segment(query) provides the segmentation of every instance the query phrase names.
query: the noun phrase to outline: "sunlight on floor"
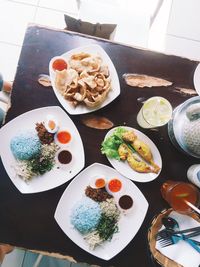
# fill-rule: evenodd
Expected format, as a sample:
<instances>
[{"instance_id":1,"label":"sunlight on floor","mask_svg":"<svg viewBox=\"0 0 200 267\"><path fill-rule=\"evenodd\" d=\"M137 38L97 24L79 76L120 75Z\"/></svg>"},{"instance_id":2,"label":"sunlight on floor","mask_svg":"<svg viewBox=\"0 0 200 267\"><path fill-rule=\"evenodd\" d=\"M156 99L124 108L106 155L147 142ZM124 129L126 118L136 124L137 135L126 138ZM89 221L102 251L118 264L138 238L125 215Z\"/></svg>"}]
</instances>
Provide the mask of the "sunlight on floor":
<instances>
[{"instance_id":1,"label":"sunlight on floor","mask_svg":"<svg viewBox=\"0 0 200 267\"><path fill-rule=\"evenodd\" d=\"M165 52L165 39L168 23L171 5L172 0L165 0L151 28L149 34L148 44L148 48L152 50L161 52Z\"/></svg>"},{"instance_id":2,"label":"sunlight on floor","mask_svg":"<svg viewBox=\"0 0 200 267\"><path fill-rule=\"evenodd\" d=\"M150 29L150 20L152 15L159 0L126 0L122 1L118 0L82 0L82 11L80 15L80 18L87 21L96 20L96 22L109 23L114 23L118 24L117 30L115 36L114 41L130 45L144 48L148 48L159 51L164 51L164 39L170 4L171 0L164 0L165 4L162 8L162 12L157 17ZM50 1L46 0L0 0L0 7L1 11L0 22L1 25L6 25L6 27L1 27L0 42L0 70L6 80L14 80L18 60L26 28L29 23L36 23L61 29L65 29L64 13L77 18L79 15L78 8L76 0L67 0L67 5L65 0ZM103 8L103 14L99 13L98 5Z\"/></svg>"}]
</instances>

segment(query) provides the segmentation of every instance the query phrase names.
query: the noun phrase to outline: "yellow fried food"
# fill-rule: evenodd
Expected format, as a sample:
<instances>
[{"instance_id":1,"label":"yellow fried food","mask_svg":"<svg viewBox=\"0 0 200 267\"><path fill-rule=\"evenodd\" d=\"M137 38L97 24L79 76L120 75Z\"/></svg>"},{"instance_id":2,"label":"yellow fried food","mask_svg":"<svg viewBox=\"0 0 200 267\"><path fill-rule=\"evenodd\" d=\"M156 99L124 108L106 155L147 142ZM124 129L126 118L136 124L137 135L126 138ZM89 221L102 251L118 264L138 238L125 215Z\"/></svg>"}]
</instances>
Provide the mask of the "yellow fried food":
<instances>
[{"instance_id":1,"label":"yellow fried food","mask_svg":"<svg viewBox=\"0 0 200 267\"><path fill-rule=\"evenodd\" d=\"M132 153L131 152L127 145L124 143L120 145L118 149L118 152L121 160L123 160L123 161L127 159L128 155Z\"/></svg>"},{"instance_id":2,"label":"yellow fried food","mask_svg":"<svg viewBox=\"0 0 200 267\"><path fill-rule=\"evenodd\" d=\"M126 132L122 134L122 138L125 142L132 143L133 143L136 138L137 138L136 134L132 131L126 131Z\"/></svg>"},{"instance_id":3,"label":"yellow fried food","mask_svg":"<svg viewBox=\"0 0 200 267\"><path fill-rule=\"evenodd\" d=\"M152 153L150 148L147 144L140 140L134 132L135 131L126 131L122 136L123 140L126 142L130 143L131 145L140 156L146 161L151 164L153 168L153 172L157 173L160 171L160 167L154 162Z\"/></svg>"},{"instance_id":4,"label":"yellow fried food","mask_svg":"<svg viewBox=\"0 0 200 267\"><path fill-rule=\"evenodd\" d=\"M154 172L154 169L153 169L146 163L138 158L133 154L131 155L129 154L127 158L127 161L130 167L134 170L138 172L145 173L149 173Z\"/></svg>"},{"instance_id":5,"label":"yellow fried food","mask_svg":"<svg viewBox=\"0 0 200 267\"><path fill-rule=\"evenodd\" d=\"M140 156L148 162L151 162L153 159L153 157L149 146L139 139L138 138L136 134L132 131L126 131L122 136L122 137L125 142L129 142Z\"/></svg>"},{"instance_id":6,"label":"yellow fried food","mask_svg":"<svg viewBox=\"0 0 200 267\"><path fill-rule=\"evenodd\" d=\"M120 159L124 161L127 160L128 163L130 167L134 170L138 172L145 173L147 173L154 172L154 168L153 168L143 161L135 154L132 153L132 152L125 143L124 143L119 146L118 151L120 158Z\"/></svg>"},{"instance_id":7,"label":"yellow fried food","mask_svg":"<svg viewBox=\"0 0 200 267\"><path fill-rule=\"evenodd\" d=\"M82 53L73 54L68 61L68 68L61 71L56 71L55 76L55 86L59 93L74 107L78 105L84 104L90 108L95 108L101 105L107 97L111 89L111 80L109 71L108 66L104 64L102 58L98 55L81 52Z\"/></svg>"},{"instance_id":8,"label":"yellow fried food","mask_svg":"<svg viewBox=\"0 0 200 267\"><path fill-rule=\"evenodd\" d=\"M142 141L137 138L136 138L132 144L131 144L138 154L144 159L148 162L149 162L150 164L153 159L152 153L149 146Z\"/></svg>"},{"instance_id":9,"label":"yellow fried food","mask_svg":"<svg viewBox=\"0 0 200 267\"><path fill-rule=\"evenodd\" d=\"M133 147L141 157L152 165L154 169L154 172L157 173L160 171L160 167L154 162L152 153L150 147L145 143L137 138L136 138L134 142L131 144Z\"/></svg>"}]
</instances>

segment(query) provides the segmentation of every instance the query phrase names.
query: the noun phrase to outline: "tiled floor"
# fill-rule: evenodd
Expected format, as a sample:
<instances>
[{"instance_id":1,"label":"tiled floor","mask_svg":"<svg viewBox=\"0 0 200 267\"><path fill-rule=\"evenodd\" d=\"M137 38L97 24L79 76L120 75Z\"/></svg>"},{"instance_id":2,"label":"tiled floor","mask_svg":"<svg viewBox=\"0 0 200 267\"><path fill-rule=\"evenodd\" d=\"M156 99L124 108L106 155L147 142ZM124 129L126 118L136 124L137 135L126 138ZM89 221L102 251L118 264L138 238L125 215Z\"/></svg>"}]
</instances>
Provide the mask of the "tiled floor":
<instances>
[{"instance_id":1,"label":"tiled floor","mask_svg":"<svg viewBox=\"0 0 200 267\"><path fill-rule=\"evenodd\" d=\"M54 1L44 0L0 0L0 12L1 10L0 20L0 70L3 75L5 80L13 80L14 78L17 64L20 53L25 31L28 23L36 23L62 29L65 27L64 18L64 14L67 13L72 16L76 17L78 13L77 5L76 4L76 0L58 0Z\"/></svg>"},{"instance_id":2,"label":"tiled floor","mask_svg":"<svg viewBox=\"0 0 200 267\"><path fill-rule=\"evenodd\" d=\"M59 259L47 256L43 256L40 254L33 253L28 251L26 251L19 249L15 249L15 250L6 256L1 266L2 267L90 267L88 264L84 263L76 263L70 262L67 260Z\"/></svg>"},{"instance_id":3,"label":"tiled floor","mask_svg":"<svg viewBox=\"0 0 200 267\"><path fill-rule=\"evenodd\" d=\"M78 17L78 9L76 0L58 0L54 1L44 0L0 0L0 45L0 71L3 75L5 80L14 80L16 68L26 28L29 23L36 23L62 29L65 27L64 14L70 15L74 17ZM123 16L117 16L117 23L124 26L128 25L127 27L123 28L116 33L116 41L133 45L147 47L148 43L148 30L149 17L145 17L142 7L138 7L141 13L137 12L136 4L139 5L140 1L134 0L134 3L130 0L123 0L134 6L133 13L129 9L128 16L126 16L126 6L121 4L120 0L95 0L101 4L110 4L111 8L109 12L109 9L105 15L105 8L102 16L98 17L102 19L107 13L107 17L110 17L110 11L112 13L112 6L115 2L118 7L119 14L124 10ZM87 14L81 14L91 17L95 15L90 13L87 8ZM150 0L143 0L149 2ZM92 2L94 7L96 5ZM152 1L158 1L156 0L151 0Z\"/></svg>"}]
</instances>

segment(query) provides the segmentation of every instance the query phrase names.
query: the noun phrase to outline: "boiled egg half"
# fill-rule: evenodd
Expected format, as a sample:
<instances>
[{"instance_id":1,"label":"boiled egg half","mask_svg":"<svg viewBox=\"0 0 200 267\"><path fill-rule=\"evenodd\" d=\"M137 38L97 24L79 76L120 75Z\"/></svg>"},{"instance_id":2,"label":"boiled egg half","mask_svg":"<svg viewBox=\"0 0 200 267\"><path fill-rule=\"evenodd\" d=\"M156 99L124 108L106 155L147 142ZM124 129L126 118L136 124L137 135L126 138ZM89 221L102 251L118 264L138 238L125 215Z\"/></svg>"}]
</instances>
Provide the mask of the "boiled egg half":
<instances>
[{"instance_id":1,"label":"boiled egg half","mask_svg":"<svg viewBox=\"0 0 200 267\"><path fill-rule=\"evenodd\" d=\"M106 181L107 183L105 176L101 175L97 175L97 176L92 177L89 184L91 188L92 187L93 189L97 189L102 188L106 186Z\"/></svg>"},{"instance_id":2,"label":"boiled egg half","mask_svg":"<svg viewBox=\"0 0 200 267\"><path fill-rule=\"evenodd\" d=\"M56 133L58 131L59 127L58 122L54 116L52 115L47 115L46 119L44 123L44 125L46 129L49 133Z\"/></svg>"}]
</instances>

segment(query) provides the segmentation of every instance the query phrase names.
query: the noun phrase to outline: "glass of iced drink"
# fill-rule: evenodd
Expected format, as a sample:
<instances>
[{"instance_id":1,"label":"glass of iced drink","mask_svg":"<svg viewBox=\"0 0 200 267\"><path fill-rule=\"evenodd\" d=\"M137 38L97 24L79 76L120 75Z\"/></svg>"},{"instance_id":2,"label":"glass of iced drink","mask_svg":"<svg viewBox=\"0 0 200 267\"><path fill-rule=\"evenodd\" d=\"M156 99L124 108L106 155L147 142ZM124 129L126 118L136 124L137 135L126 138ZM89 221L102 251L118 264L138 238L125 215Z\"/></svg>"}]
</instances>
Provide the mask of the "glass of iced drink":
<instances>
[{"instance_id":1,"label":"glass of iced drink","mask_svg":"<svg viewBox=\"0 0 200 267\"><path fill-rule=\"evenodd\" d=\"M185 214L189 214L193 212L192 208L188 206L187 202L191 203L197 207L199 207L200 203L200 192L197 187L196 187L192 184L184 182L177 181L173 181L167 180L161 187L161 192L162 196L169 204L173 209L174 210L180 213Z\"/></svg>"},{"instance_id":2,"label":"glass of iced drink","mask_svg":"<svg viewBox=\"0 0 200 267\"><path fill-rule=\"evenodd\" d=\"M145 101L137 116L137 121L139 125L143 128L150 128L159 127L164 125L168 123L172 116L172 107L168 100L164 98L159 96L154 96L156 97L152 97Z\"/></svg>"}]
</instances>

